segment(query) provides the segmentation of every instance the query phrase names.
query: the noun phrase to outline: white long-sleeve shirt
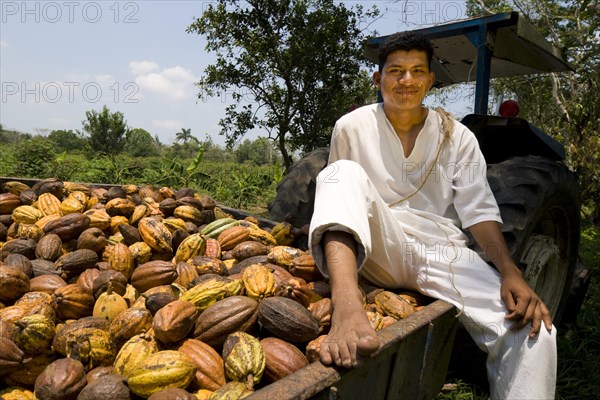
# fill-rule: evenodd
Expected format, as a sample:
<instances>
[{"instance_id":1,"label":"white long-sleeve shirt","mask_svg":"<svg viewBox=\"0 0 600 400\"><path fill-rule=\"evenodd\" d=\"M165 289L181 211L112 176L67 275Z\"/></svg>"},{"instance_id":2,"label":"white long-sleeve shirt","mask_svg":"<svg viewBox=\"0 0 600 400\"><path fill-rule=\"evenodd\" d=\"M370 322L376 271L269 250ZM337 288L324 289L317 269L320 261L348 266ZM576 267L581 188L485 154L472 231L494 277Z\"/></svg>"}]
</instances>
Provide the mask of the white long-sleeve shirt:
<instances>
[{"instance_id":1,"label":"white long-sleeve shirt","mask_svg":"<svg viewBox=\"0 0 600 400\"><path fill-rule=\"evenodd\" d=\"M486 163L473 133L456 120L449 140L445 142L437 160L438 149L444 138L441 126L441 117L434 110L429 110L424 126L418 135L412 152L406 158L400 140L384 112L382 102L360 108L338 119L332 135L329 163L342 159L355 161L362 166L386 203L390 204L415 193L425 178L426 182L418 192L396 207L405 207L410 213L408 218L403 218L402 225L407 234L424 243L435 243L442 239L462 244L466 244L466 237L459 227L467 228L477 223L490 220L502 222L497 204L486 179ZM335 170L331 169L325 178L335 180ZM426 179L428 169L431 173Z\"/></svg>"}]
</instances>

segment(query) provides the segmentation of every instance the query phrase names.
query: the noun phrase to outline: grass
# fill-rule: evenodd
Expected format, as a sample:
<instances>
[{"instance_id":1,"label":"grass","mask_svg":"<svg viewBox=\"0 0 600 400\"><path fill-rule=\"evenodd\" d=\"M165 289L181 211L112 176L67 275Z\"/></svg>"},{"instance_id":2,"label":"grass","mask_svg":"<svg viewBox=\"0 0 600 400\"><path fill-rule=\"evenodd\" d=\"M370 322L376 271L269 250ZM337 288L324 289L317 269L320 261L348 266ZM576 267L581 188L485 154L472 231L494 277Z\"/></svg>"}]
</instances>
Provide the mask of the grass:
<instances>
[{"instance_id":1,"label":"grass","mask_svg":"<svg viewBox=\"0 0 600 400\"><path fill-rule=\"evenodd\" d=\"M600 225L587 225L581 230L580 258L584 265L592 270L592 278L583 304L574 326L559 326L558 331L557 345L558 349L557 400L594 400L599 398L600 376L600 284L599 280L600 272ZM487 399L488 395L474 386L462 381L458 380L453 382L437 396L435 400L474 400Z\"/></svg>"}]
</instances>

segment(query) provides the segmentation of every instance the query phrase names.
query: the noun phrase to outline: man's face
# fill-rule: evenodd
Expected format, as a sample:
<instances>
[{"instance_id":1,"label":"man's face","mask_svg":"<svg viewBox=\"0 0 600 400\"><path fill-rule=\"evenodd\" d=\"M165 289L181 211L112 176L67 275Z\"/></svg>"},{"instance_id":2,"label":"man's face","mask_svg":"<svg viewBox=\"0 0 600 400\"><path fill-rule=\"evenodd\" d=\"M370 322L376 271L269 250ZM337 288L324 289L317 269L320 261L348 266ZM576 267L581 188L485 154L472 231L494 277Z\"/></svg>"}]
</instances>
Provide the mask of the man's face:
<instances>
[{"instance_id":1,"label":"man's face","mask_svg":"<svg viewBox=\"0 0 600 400\"><path fill-rule=\"evenodd\" d=\"M425 96L435 81L435 77L434 73L429 71L427 56L425 52L416 50L404 51L400 49L389 54L381 72L374 72L373 79L376 87L380 89L385 106L391 110L404 111L416 110L419 109Z\"/></svg>"}]
</instances>

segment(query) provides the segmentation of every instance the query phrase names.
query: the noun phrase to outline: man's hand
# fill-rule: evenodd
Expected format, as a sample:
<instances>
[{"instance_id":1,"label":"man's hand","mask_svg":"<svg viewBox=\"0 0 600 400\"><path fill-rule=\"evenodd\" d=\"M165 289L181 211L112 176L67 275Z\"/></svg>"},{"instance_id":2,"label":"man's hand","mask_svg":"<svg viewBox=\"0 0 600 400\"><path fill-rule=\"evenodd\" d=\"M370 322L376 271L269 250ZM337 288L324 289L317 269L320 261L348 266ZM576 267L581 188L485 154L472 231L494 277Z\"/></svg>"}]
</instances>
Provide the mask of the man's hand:
<instances>
[{"instance_id":1,"label":"man's hand","mask_svg":"<svg viewBox=\"0 0 600 400\"><path fill-rule=\"evenodd\" d=\"M529 333L529 337L535 337L539 332L543 321L546 330L551 331L552 327L552 319L549 311L546 306L536 293L530 288L518 272L504 275L502 280L501 295L503 300L506 305L508 312L505 318L515 322L511 329L518 330L524 327L531 322L532 327Z\"/></svg>"}]
</instances>

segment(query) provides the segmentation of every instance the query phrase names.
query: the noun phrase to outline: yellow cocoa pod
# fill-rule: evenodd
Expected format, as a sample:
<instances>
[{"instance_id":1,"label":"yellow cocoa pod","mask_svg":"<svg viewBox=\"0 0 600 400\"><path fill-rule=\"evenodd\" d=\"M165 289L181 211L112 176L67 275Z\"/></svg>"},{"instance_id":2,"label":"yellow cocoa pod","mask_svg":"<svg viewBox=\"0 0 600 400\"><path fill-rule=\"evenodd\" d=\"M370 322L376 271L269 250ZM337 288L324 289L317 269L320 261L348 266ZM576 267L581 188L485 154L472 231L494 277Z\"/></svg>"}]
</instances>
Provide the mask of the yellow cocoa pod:
<instances>
[{"instance_id":1,"label":"yellow cocoa pod","mask_svg":"<svg viewBox=\"0 0 600 400\"><path fill-rule=\"evenodd\" d=\"M237 262L237 260L235 259L227 259L229 260L224 260L223 262L228 270L230 270Z\"/></svg>"},{"instance_id":2,"label":"yellow cocoa pod","mask_svg":"<svg viewBox=\"0 0 600 400\"><path fill-rule=\"evenodd\" d=\"M34 400L34 396L33 392L29 391L29 390L17 387L10 387L0 391L0 399L5 400Z\"/></svg>"},{"instance_id":3,"label":"yellow cocoa pod","mask_svg":"<svg viewBox=\"0 0 600 400\"><path fill-rule=\"evenodd\" d=\"M233 218L233 216L231 214L227 213L219 207L217 205L213 210L215 217L215 219L222 219L229 218Z\"/></svg>"},{"instance_id":4,"label":"yellow cocoa pod","mask_svg":"<svg viewBox=\"0 0 600 400\"><path fill-rule=\"evenodd\" d=\"M147 243L143 242L137 242L128 247L136 265L143 264L151 260L152 255L152 249Z\"/></svg>"},{"instance_id":5,"label":"yellow cocoa pod","mask_svg":"<svg viewBox=\"0 0 600 400\"><path fill-rule=\"evenodd\" d=\"M69 193L68 197L76 199L78 201L85 207L88 201L89 197L89 190L88 188L87 194L84 192L80 190L75 190Z\"/></svg>"},{"instance_id":6,"label":"yellow cocoa pod","mask_svg":"<svg viewBox=\"0 0 600 400\"><path fill-rule=\"evenodd\" d=\"M146 358L151 355L158 352L158 345L152 336L146 333L136 335L131 338L122 346L117 355L113 364L115 372L126 377L130 377L135 368Z\"/></svg>"},{"instance_id":7,"label":"yellow cocoa pod","mask_svg":"<svg viewBox=\"0 0 600 400\"><path fill-rule=\"evenodd\" d=\"M250 297L258 301L273 295L276 288L274 274L268 268L261 264L252 264L244 269L242 275L242 280L244 284L246 296Z\"/></svg>"},{"instance_id":8,"label":"yellow cocoa pod","mask_svg":"<svg viewBox=\"0 0 600 400\"><path fill-rule=\"evenodd\" d=\"M97 299L94 305L93 312L93 316L106 319L109 323L122 312L129 308L125 299L120 295L112 290L110 283L107 291L103 292Z\"/></svg>"},{"instance_id":9,"label":"yellow cocoa pod","mask_svg":"<svg viewBox=\"0 0 600 400\"><path fill-rule=\"evenodd\" d=\"M65 192L69 194L73 193L77 191L82 192L88 196L90 195L91 191L90 187L88 185L80 183L70 182L64 181L63 184L63 188Z\"/></svg>"},{"instance_id":10,"label":"yellow cocoa pod","mask_svg":"<svg viewBox=\"0 0 600 400\"><path fill-rule=\"evenodd\" d=\"M49 350L55 334L55 324L53 319L43 314L32 314L24 317L15 323L16 329L14 340L17 345L27 354L37 354Z\"/></svg>"},{"instance_id":11,"label":"yellow cocoa pod","mask_svg":"<svg viewBox=\"0 0 600 400\"><path fill-rule=\"evenodd\" d=\"M191 302L202 311L212 304L226 297L240 294L243 288L243 284L241 279L215 278L206 280L191 288L181 295L180 299Z\"/></svg>"},{"instance_id":12,"label":"yellow cocoa pod","mask_svg":"<svg viewBox=\"0 0 600 400\"><path fill-rule=\"evenodd\" d=\"M178 351L170 350L163 350L150 355L140 362L132 371L128 379L128 385L131 391L137 395L146 398L150 397L153 393L170 388L184 388L188 386L193 379L196 371L193 361L190 357L185 354Z\"/></svg>"},{"instance_id":13,"label":"yellow cocoa pod","mask_svg":"<svg viewBox=\"0 0 600 400\"><path fill-rule=\"evenodd\" d=\"M197 208L192 206L186 205L182 205L175 208L173 212L174 217L181 219L187 222L191 222L197 225L203 224L204 218L204 214Z\"/></svg>"},{"instance_id":14,"label":"yellow cocoa pod","mask_svg":"<svg viewBox=\"0 0 600 400\"><path fill-rule=\"evenodd\" d=\"M116 353L115 345L108 331L103 329L90 327L77 329L75 331L66 333L66 349L65 356L72 356L80 359L87 369L92 369L98 366L108 366L113 364Z\"/></svg>"},{"instance_id":15,"label":"yellow cocoa pod","mask_svg":"<svg viewBox=\"0 0 600 400\"><path fill-rule=\"evenodd\" d=\"M85 209L88 210L92 209L92 208L100 202L99 198L95 196L91 196L85 204Z\"/></svg>"},{"instance_id":16,"label":"yellow cocoa pod","mask_svg":"<svg viewBox=\"0 0 600 400\"><path fill-rule=\"evenodd\" d=\"M250 390L245 383L234 381L230 381L232 382L228 382L220 388L214 392L212 394L209 398L209 400L225 400L242 399L250 395L254 392L251 388Z\"/></svg>"},{"instance_id":17,"label":"yellow cocoa pod","mask_svg":"<svg viewBox=\"0 0 600 400\"><path fill-rule=\"evenodd\" d=\"M128 218L124 216L120 215L116 215L111 217L110 224L110 229L113 234L115 234L120 233L118 227L119 225L124 224L128 224L129 222Z\"/></svg>"},{"instance_id":18,"label":"yellow cocoa pod","mask_svg":"<svg viewBox=\"0 0 600 400\"><path fill-rule=\"evenodd\" d=\"M383 328L384 326L383 315L378 312L374 311L367 311L367 316L374 330L379 330Z\"/></svg>"},{"instance_id":19,"label":"yellow cocoa pod","mask_svg":"<svg viewBox=\"0 0 600 400\"><path fill-rule=\"evenodd\" d=\"M150 213L146 205L140 204L135 207L134 210L129 219L130 224L133 226L137 225L140 220L148 215Z\"/></svg>"},{"instance_id":20,"label":"yellow cocoa pod","mask_svg":"<svg viewBox=\"0 0 600 400\"><path fill-rule=\"evenodd\" d=\"M275 239L278 245L290 246L294 242L295 236L293 232L294 228L290 223L286 222L281 222L274 226L271 230L271 234Z\"/></svg>"},{"instance_id":21,"label":"yellow cocoa pod","mask_svg":"<svg viewBox=\"0 0 600 400\"><path fill-rule=\"evenodd\" d=\"M41 211L36 208L32 206L23 205L15 208L12 213L12 220L18 224L33 224L44 216Z\"/></svg>"},{"instance_id":22,"label":"yellow cocoa pod","mask_svg":"<svg viewBox=\"0 0 600 400\"><path fill-rule=\"evenodd\" d=\"M90 226L88 227L93 227L98 228L103 231L107 229L111 226L111 218L104 209L92 209L85 212L84 211L84 215L90 218Z\"/></svg>"},{"instance_id":23,"label":"yellow cocoa pod","mask_svg":"<svg viewBox=\"0 0 600 400\"><path fill-rule=\"evenodd\" d=\"M141 238L154 250L160 253L167 253L172 251L171 242L172 235L166 226L161 221L150 218L144 218L138 222L138 228Z\"/></svg>"},{"instance_id":24,"label":"yellow cocoa pod","mask_svg":"<svg viewBox=\"0 0 600 400\"><path fill-rule=\"evenodd\" d=\"M173 260L175 264L181 261L186 261L191 258L200 255L204 255L206 248L206 239L201 233L197 233L189 236L182 241L177 249L175 256Z\"/></svg>"},{"instance_id":25,"label":"yellow cocoa pod","mask_svg":"<svg viewBox=\"0 0 600 400\"><path fill-rule=\"evenodd\" d=\"M217 239L219 243L222 250L229 250L233 249L236 245L245 241L249 239L250 233L250 229L246 227L242 226L234 226L227 229L220 233Z\"/></svg>"},{"instance_id":26,"label":"yellow cocoa pod","mask_svg":"<svg viewBox=\"0 0 600 400\"><path fill-rule=\"evenodd\" d=\"M121 198L114 198L107 202L105 206L106 211L109 215L114 216L118 215L128 217L132 215L135 209L136 205L131 201L127 199Z\"/></svg>"},{"instance_id":27,"label":"yellow cocoa pod","mask_svg":"<svg viewBox=\"0 0 600 400\"><path fill-rule=\"evenodd\" d=\"M276 246L277 242L275 238L268 232L262 229L250 229L249 240L253 240L262 243L262 244Z\"/></svg>"},{"instance_id":28,"label":"yellow cocoa pod","mask_svg":"<svg viewBox=\"0 0 600 400\"><path fill-rule=\"evenodd\" d=\"M397 319L401 319L406 317L414 313L415 311L414 307L405 299L391 292L387 291L382 291L376 295L374 301L377 306L382 310L384 315L392 316Z\"/></svg>"},{"instance_id":29,"label":"yellow cocoa pod","mask_svg":"<svg viewBox=\"0 0 600 400\"><path fill-rule=\"evenodd\" d=\"M135 260L133 255L131 251L128 246L121 242L115 244L113 250L109 256L108 261L108 268L122 273L128 280L133 272L135 265Z\"/></svg>"},{"instance_id":30,"label":"yellow cocoa pod","mask_svg":"<svg viewBox=\"0 0 600 400\"><path fill-rule=\"evenodd\" d=\"M73 213L83 213L85 208L84 204L82 204L79 200L74 197L66 197L61 203L59 208L62 215L65 215Z\"/></svg>"},{"instance_id":31,"label":"yellow cocoa pod","mask_svg":"<svg viewBox=\"0 0 600 400\"><path fill-rule=\"evenodd\" d=\"M193 393L197 400L209 400L214 392L210 390L206 389L200 389ZM238 396L238 397L235 398L243 398Z\"/></svg>"},{"instance_id":32,"label":"yellow cocoa pod","mask_svg":"<svg viewBox=\"0 0 600 400\"><path fill-rule=\"evenodd\" d=\"M223 355L225 371L230 380L246 383L250 389L260 381L266 365L266 358L262 347L258 339L244 332L236 332L229 335L223 346Z\"/></svg>"},{"instance_id":33,"label":"yellow cocoa pod","mask_svg":"<svg viewBox=\"0 0 600 400\"><path fill-rule=\"evenodd\" d=\"M162 221L164 225L168 228L171 233L179 229L186 230L186 225L184 220L179 218L174 218L170 217L170 218L165 219Z\"/></svg>"},{"instance_id":34,"label":"yellow cocoa pod","mask_svg":"<svg viewBox=\"0 0 600 400\"><path fill-rule=\"evenodd\" d=\"M11 181L4 183L3 188L8 192L16 195L19 196L22 191L30 189L31 188L27 185L21 182L17 181Z\"/></svg>"},{"instance_id":35,"label":"yellow cocoa pod","mask_svg":"<svg viewBox=\"0 0 600 400\"><path fill-rule=\"evenodd\" d=\"M38 197L37 202L37 208L41 211L44 216L55 214L60 214L60 206L61 202L56 196L51 193L43 193Z\"/></svg>"},{"instance_id":36,"label":"yellow cocoa pod","mask_svg":"<svg viewBox=\"0 0 600 400\"><path fill-rule=\"evenodd\" d=\"M59 214L52 214L43 217L36 222L35 221L35 225L41 229L44 229L44 226L48 223L52 221L61 217L61 215Z\"/></svg>"},{"instance_id":37,"label":"yellow cocoa pod","mask_svg":"<svg viewBox=\"0 0 600 400\"><path fill-rule=\"evenodd\" d=\"M296 248L288 246L276 246L271 249L267 255L267 260L272 263L288 268L292 263L293 259L305 253L302 251Z\"/></svg>"},{"instance_id":38,"label":"yellow cocoa pod","mask_svg":"<svg viewBox=\"0 0 600 400\"><path fill-rule=\"evenodd\" d=\"M26 238L35 240L36 242L40 240L44 233L43 229L34 224L19 224L17 230L17 237L22 238Z\"/></svg>"}]
</instances>

